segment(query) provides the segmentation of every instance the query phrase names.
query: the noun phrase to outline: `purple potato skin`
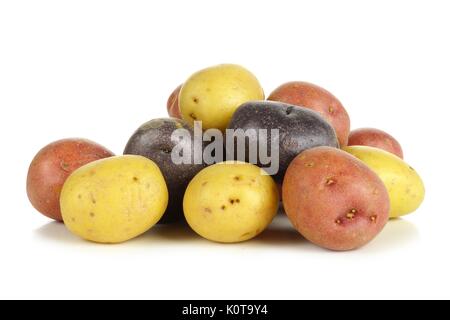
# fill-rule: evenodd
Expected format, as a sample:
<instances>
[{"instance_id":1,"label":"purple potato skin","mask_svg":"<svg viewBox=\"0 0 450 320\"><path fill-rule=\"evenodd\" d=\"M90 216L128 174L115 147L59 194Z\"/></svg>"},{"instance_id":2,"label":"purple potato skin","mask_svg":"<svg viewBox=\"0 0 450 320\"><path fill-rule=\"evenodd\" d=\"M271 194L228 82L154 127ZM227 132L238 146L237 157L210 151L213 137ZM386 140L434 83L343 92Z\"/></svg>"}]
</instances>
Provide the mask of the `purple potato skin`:
<instances>
[{"instance_id":1,"label":"purple potato skin","mask_svg":"<svg viewBox=\"0 0 450 320\"><path fill-rule=\"evenodd\" d=\"M293 159L304 150L319 146L326 146L339 148L339 145L336 134L332 126L317 113L308 109L296 106L278 102L266 101L253 101L245 103L237 109L232 118L228 128L233 130L242 129L244 130L255 129L258 133L260 129L266 129L268 137L268 151L272 150L271 141L271 129L278 129L280 138L279 147L279 171L274 177L277 182L281 182L287 168ZM245 159L236 159L237 151L235 147L234 153L235 157L232 159L230 150L227 150L227 156L229 160L239 160L250 161L249 153L250 145L259 145L259 136L254 136L246 140L245 149ZM258 160L255 164L261 167L265 167L258 155Z\"/></svg>"}]
</instances>

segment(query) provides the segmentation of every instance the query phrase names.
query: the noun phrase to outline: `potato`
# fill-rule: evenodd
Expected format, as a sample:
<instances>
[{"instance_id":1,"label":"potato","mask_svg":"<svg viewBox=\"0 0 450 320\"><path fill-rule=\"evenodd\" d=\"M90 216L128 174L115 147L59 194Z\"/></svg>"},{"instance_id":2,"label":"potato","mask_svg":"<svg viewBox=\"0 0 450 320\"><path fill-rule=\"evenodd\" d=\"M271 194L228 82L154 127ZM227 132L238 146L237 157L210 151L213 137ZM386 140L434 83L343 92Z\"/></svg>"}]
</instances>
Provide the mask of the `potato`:
<instances>
[{"instance_id":1,"label":"potato","mask_svg":"<svg viewBox=\"0 0 450 320\"><path fill-rule=\"evenodd\" d=\"M224 64L205 69L194 74L186 81L181 90L179 98L180 107L183 119L192 124L195 121L202 121L204 130L214 128L224 131L236 109L242 104L251 100L264 100L264 92L255 76L247 70L240 66L229 64Z\"/></svg>"},{"instance_id":2,"label":"potato","mask_svg":"<svg viewBox=\"0 0 450 320\"><path fill-rule=\"evenodd\" d=\"M168 190L162 174L158 167L153 161L141 156L127 155L100 160L89 164L75 171L67 180L62 190L61 197L61 209L64 222L70 231L84 239L101 243L119 243L133 238L145 232L155 225L162 216L168 204Z\"/></svg>"},{"instance_id":3,"label":"potato","mask_svg":"<svg viewBox=\"0 0 450 320\"><path fill-rule=\"evenodd\" d=\"M382 149L395 155L403 159L403 153L402 148L399 142L393 137L387 133L381 130L372 128L362 128L351 131L349 137L349 141L348 145L351 146L357 145L362 146L368 146L377 148Z\"/></svg>"},{"instance_id":4,"label":"potato","mask_svg":"<svg viewBox=\"0 0 450 320\"><path fill-rule=\"evenodd\" d=\"M181 90L182 86L183 85L179 85L173 92L169 97L168 101L167 102L167 110L170 117L181 119L181 112L179 106L179 94Z\"/></svg>"},{"instance_id":5,"label":"potato","mask_svg":"<svg viewBox=\"0 0 450 320\"><path fill-rule=\"evenodd\" d=\"M152 120L142 125L130 138L126 146L124 154L141 155L155 162L161 170L164 176L168 187L170 200L166 212L159 223L167 223L176 222L184 219L183 210L183 196L188 184L196 174L202 170L206 165L202 163L198 164L193 163L187 164L176 164L171 160L172 149L180 142L171 140L172 133L176 130L182 128L188 130L191 134L191 139L181 140L180 143L194 145L194 133L192 127L183 120L171 118L161 118ZM194 148L185 148L191 150L190 159L194 159Z\"/></svg>"},{"instance_id":6,"label":"potato","mask_svg":"<svg viewBox=\"0 0 450 320\"><path fill-rule=\"evenodd\" d=\"M68 177L73 171L86 164L94 161L108 157L113 156L112 152L94 142L84 139L65 139L51 143L39 151L32 161L28 171L27 182L27 193L30 201L37 211L50 218L58 221L62 221L60 206L60 193L64 183Z\"/></svg>"},{"instance_id":7,"label":"potato","mask_svg":"<svg viewBox=\"0 0 450 320\"><path fill-rule=\"evenodd\" d=\"M319 147L305 151L295 158L287 170L283 184L283 202L286 213L297 230L307 239L320 246L331 250L342 251L351 250L364 246L378 235L388 221L389 215L389 196L383 183L376 174L363 163L356 158L338 149L326 147Z\"/></svg>"},{"instance_id":8,"label":"potato","mask_svg":"<svg viewBox=\"0 0 450 320\"><path fill-rule=\"evenodd\" d=\"M321 114L334 128L338 137L339 142L341 146L346 146L350 129L350 119L347 112L339 100L328 91L316 85L310 83L296 81L298 82L290 82L282 85L272 92L268 99L269 100L287 103L311 109Z\"/></svg>"},{"instance_id":9,"label":"potato","mask_svg":"<svg viewBox=\"0 0 450 320\"><path fill-rule=\"evenodd\" d=\"M344 149L347 152L358 158L378 174L378 175L384 183L389 193L391 205L390 217L395 218L406 215L413 212L418 209L424 199L425 193L424 185L419 175L414 169L401 159L390 153L380 149L364 146L351 146Z\"/></svg>"},{"instance_id":10,"label":"potato","mask_svg":"<svg viewBox=\"0 0 450 320\"><path fill-rule=\"evenodd\" d=\"M340 147L335 132L330 124L326 121L318 114L308 109L278 102L266 101L253 101L246 103L239 107L233 116L228 128L235 131L239 129L248 130L255 130L259 133L261 129L267 130L268 136L267 142L258 135L253 135L249 137L245 144L245 159L236 158L239 156L237 145L234 149L234 158L232 155L231 150L227 149L227 159L230 159L251 162L261 167L269 167L269 165L263 165L264 160L259 153L256 161L251 161L250 153L253 146L259 145L262 141L268 148L269 151L277 147L279 150L279 158L271 159L270 166L273 166L274 159L279 165L279 170L274 176L275 180L281 182L287 168L290 163L298 154L307 149L320 146ZM275 142L273 147L271 129L279 129L279 144ZM239 139L235 138L235 146L238 140Z\"/></svg>"},{"instance_id":11,"label":"potato","mask_svg":"<svg viewBox=\"0 0 450 320\"><path fill-rule=\"evenodd\" d=\"M225 243L232 243L246 241L258 235L270 224L277 212L279 202L277 186L270 176L262 174L262 170L251 164L239 162L224 162L209 167L203 170L192 180L187 189L184 199L184 211L187 222L196 233L208 240Z\"/></svg>"}]
</instances>

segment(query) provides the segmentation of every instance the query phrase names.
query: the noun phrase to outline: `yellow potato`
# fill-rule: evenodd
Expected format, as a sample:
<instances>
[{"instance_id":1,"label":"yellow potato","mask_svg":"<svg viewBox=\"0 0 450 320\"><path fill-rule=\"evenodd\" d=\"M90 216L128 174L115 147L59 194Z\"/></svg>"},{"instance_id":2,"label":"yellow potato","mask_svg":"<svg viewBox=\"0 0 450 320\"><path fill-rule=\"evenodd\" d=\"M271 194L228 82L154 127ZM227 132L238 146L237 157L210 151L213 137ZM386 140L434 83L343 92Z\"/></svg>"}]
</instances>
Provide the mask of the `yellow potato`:
<instances>
[{"instance_id":1,"label":"yellow potato","mask_svg":"<svg viewBox=\"0 0 450 320\"><path fill-rule=\"evenodd\" d=\"M184 84L179 97L180 108L183 119L192 124L195 121L202 121L204 130L215 128L224 131L236 109L244 103L253 100L264 100L264 93L260 84L254 75L239 65L225 64L205 69L198 72L191 76Z\"/></svg>"},{"instance_id":2,"label":"yellow potato","mask_svg":"<svg viewBox=\"0 0 450 320\"><path fill-rule=\"evenodd\" d=\"M230 243L246 241L258 235L270 224L277 212L279 200L277 186L270 176L262 175L262 170L251 164L239 162L225 162L208 167L201 171L191 182L186 191L184 199L184 211L187 221L193 230L203 237L212 241Z\"/></svg>"},{"instance_id":3,"label":"yellow potato","mask_svg":"<svg viewBox=\"0 0 450 320\"><path fill-rule=\"evenodd\" d=\"M416 171L400 158L390 153L383 150L371 147L361 146L353 146L344 148L345 151L358 158L378 174L378 175L384 183L388 191L391 203L390 218L396 218L411 213L419 208L424 199L425 193L424 185L420 177Z\"/></svg>"},{"instance_id":4,"label":"yellow potato","mask_svg":"<svg viewBox=\"0 0 450 320\"><path fill-rule=\"evenodd\" d=\"M162 174L157 165L152 161L140 156L118 156L91 163L75 171L67 180L62 190L60 203L64 222L68 229L75 234L87 240L102 243L119 243L133 238L145 232L158 222L164 213L168 203L168 190Z\"/></svg>"}]
</instances>

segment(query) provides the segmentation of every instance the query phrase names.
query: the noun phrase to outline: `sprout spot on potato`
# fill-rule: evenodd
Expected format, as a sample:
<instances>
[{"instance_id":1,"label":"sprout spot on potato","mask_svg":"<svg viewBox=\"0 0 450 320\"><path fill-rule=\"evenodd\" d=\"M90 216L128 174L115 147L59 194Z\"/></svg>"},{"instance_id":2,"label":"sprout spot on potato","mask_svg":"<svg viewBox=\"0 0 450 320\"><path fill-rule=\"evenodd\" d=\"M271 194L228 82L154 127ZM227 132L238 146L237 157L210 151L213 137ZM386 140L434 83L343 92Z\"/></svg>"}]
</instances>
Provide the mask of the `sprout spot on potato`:
<instances>
[{"instance_id":1,"label":"sprout spot on potato","mask_svg":"<svg viewBox=\"0 0 450 320\"><path fill-rule=\"evenodd\" d=\"M241 179L241 177L239 176L235 176L234 179L236 181L240 181Z\"/></svg>"},{"instance_id":2,"label":"sprout spot on potato","mask_svg":"<svg viewBox=\"0 0 450 320\"><path fill-rule=\"evenodd\" d=\"M133 181L137 183L139 182L139 178L137 177L133 177Z\"/></svg>"},{"instance_id":3,"label":"sprout spot on potato","mask_svg":"<svg viewBox=\"0 0 450 320\"><path fill-rule=\"evenodd\" d=\"M221 208L221 210L226 210L226 206L224 205L222 205Z\"/></svg>"},{"instance_id":4,"label":"sprout spot on potato","mask_svg":"<svg viewBox=\"0 0 450 320\"><path fill-rule=\"evenodd\" d=\"M378 217L376 216L378 215L374 215L370 217L371 222L375 223L376 222Z\"/></svg>"},{"instance_id":5,"label":"sprout spot on potato","mask_svg":"<svg viewBox=\"0 0 450 320\"><path fill-rule=\"evenodd\" d=\"M238 204L240 203L240 199L230 199L229 201L233 206L235 203Z\"/></svg>"},{"instance_id":6,"label":"sprout spot on potato","mask_svg":"<svg viewBox=\"0 0 450 320\"><path fill-rule=\"evenodd\" d=\"M89 214L91 218L94 218L95 217L95 213L91 212Z\"/></svg>"},{"instance_id":7,"label":"sprout spot on potato","mask_svg":"<svg viewBox=\"0 0 450 320\"><path fill-rule=\"evenodd\" d=\"M192 98L193 102L197 104L199 102L199 98L198 97L194 97Z\"/></svg>"},{"instance_id":8,"label":"sprout spot on potato","mask_svg":"<svg viewBox=\"0 0 450 320\"><path fill-rule=\"evenodd\" d=\"M309 167L310 168L314 167L314 163L312 162L308 163L307 164L306 162L305 167Z\"/></svg>"},{"instance_id":9,"label":"sprout spot on potato","mask_svg":"<svg viewBox=\"0 0 450 320\"><path fill-rule=\"evenodd\" d=\"M337 182L332 178L328 178L326 182L326 185L329 186L333 185Z\"/></svg>"},{"instance_id":10,"label":"sprout spot on potato","mask_svg":"<svg viewBox=\"0 0 450 320\"><path fill-rule=\"evenodd\" d=\"M341 225L342 224L342 220L340 219L338 219L334 222L338 225Z\"/></svg>"},{"instance_id":11,"label":"sprout spot on potato","mask_svg":"<svg viewBox=\"0 0 450 320\"><path fill-rule=\"evenodd\" d=\"M90 195L92 204L96 204L97 202L93 194L91 193Z\"/></svg>"},{"instance_id":12,"label":"sprout spot on potato","mask_svg":"<svg viewBox=\"0 0 450 320\"><path fill-rule=\"evenodd\" d=\"M206 181L202 183L202 187L204 187L209 183Z\"/></svg>"},{"instance_id":13,"label":"sprout spot on potato","mask_svg":"<svg viewBox=\"0 0 450 320\"><path fill-rule=\"evenodd\" d=\"M352 209L347 213L346 217L347 219L352 220L354 219L357 213L357 210L356 209Z\"/></svg>"},{"instance_id":14,"label":"sprout spot on potato","mask_svg":"<svg viewBox=\"0 0 450 320\"><path fill-rule=\"evenodd\" d=\"M197 118L195 114L194 113L190 113L189 116L191 118L195 121L197 120Z\"/></svg>"},{"instance_id":15,"label":"sprout spot on potato","mask_svg":"<svg viewBox=\"0 0 450 320\"><path fill-rule=\"evenodd\" d=\"M330 114L333 114L334 113L334 109L331 105L328 110Z\"/></svg>"},{"instance_id":16,"label":"sprout spot on potato","mask_svg":"<svg viewBox=\"0 0 450 320\"><path fill-rule=\"evenodd\" d=\"M286 111L286 115L290 115L292 112L294 107L292 106L291 106L287 108Z\"/></svg>"}]
</instances>

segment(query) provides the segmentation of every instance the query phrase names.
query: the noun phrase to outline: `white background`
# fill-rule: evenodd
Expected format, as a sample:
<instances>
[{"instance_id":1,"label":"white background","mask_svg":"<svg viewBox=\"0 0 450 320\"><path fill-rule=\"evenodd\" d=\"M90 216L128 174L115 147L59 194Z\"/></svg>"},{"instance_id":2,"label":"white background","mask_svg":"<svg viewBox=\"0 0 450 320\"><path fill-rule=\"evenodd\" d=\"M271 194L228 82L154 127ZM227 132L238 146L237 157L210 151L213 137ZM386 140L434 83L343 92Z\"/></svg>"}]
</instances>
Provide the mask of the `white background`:
<instances>
[{"instance_id":1,"label":"white background","mask_svg":"<svg viewBox=\"0 0 450 320\"><path fill-rule=\"evenodd\" d=\"M450 25L448 1L241 1L172 1L26 1L0 1L0 83L1 141L0 298L254 298L450 298L450 213L447 205L450 177L448 173L449 155ZM281 83L290 80L306 80L323 86L339 97L351 115L353 128L369 126L385 129L401 141L407 161L422 175L427 187L426 201L419 211L399 221L391 222L376 240L361 250L345 253L332 253L310 245L300 238L287 221L280 221L257 239L243 244L223 245L206 242L187 229L160 227L137 239L121 245L106 246L87 243L68 233L61 224L54 223L37 213L28 202L25 191L26 175L29 163L39 149L53 140L73 136L90 138L120 154L128 138L139 125L148 120L166 115L165 103L173 88L198 69L224 62L239 63L255 73L268 93Z\"/></svg>"}]
</instances>

